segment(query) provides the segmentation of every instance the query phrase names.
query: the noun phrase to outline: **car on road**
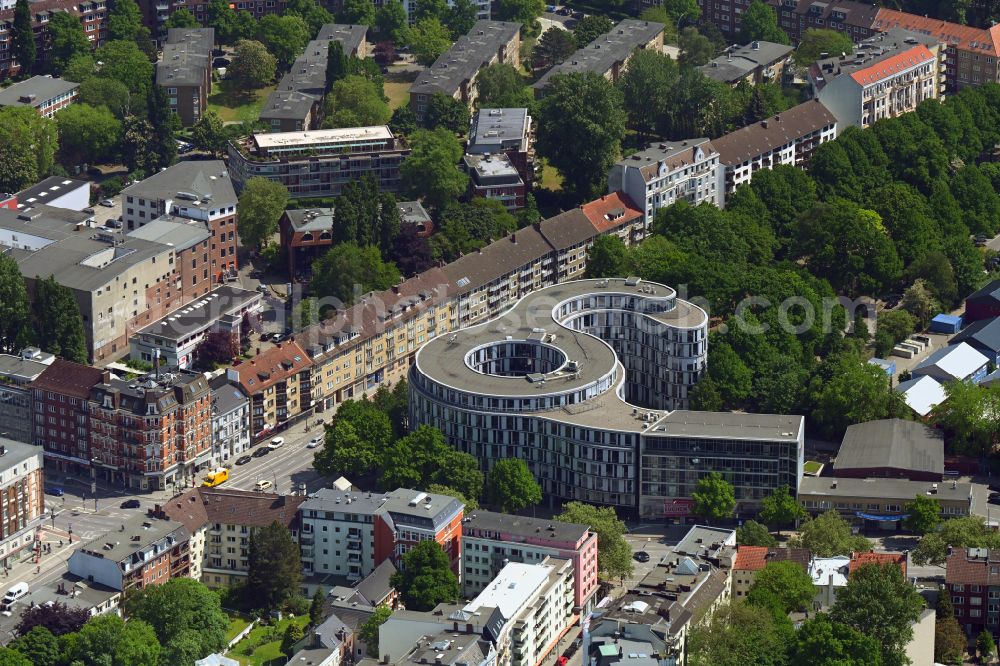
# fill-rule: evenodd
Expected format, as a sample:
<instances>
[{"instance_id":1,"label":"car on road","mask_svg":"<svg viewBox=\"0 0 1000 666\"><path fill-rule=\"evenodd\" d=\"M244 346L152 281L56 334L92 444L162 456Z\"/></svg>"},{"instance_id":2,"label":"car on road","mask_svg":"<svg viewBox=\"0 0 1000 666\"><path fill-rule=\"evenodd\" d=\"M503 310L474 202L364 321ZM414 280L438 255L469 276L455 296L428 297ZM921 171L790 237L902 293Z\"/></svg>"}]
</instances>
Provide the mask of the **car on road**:
<instances>
[{"instance_id":1,"label":"car on road","mask_svg":"<svg viewBox=\"0 0 1000 666\"><path fill-rule=\"evenodd\" d=\"M637 561L643 563L650 561L650 556L647 552L643 551L639 551L633 554L633 558Z\"/></svg>"},{"instance_id":2,"label":"car on road","mask_svg":"<svg viewBox=\"0 0 1000 666\"><path fill-rule=\"evenodd\" d=\"M1000 492L990 492L988 498L988 503L995 504L1000 504Z\"/></svg>"},{"instance_id":3,"label":"car on road","mask_svg":"<svg viewBox=\"0 0 1000 666\"><path fill-rule=\"evenodd\" d=\"M95 209L91 207L87 207L81 211L90 215L95 215L96 213Z\"/></svg>"},{"instance_id":4,"label":"car on road","mask_svg":"<svg viewBox=\"0 0 1000 666\"><path fill-rule=\"evenodd\" d=\"M322 444L324 439L323 435L314 435L307 444L305 448L313 449L318 447Z\"/></svg>"},{"instance_id":5,"label":"car on road","mask_svg":"<svg viewBox=\"0 0 1000 666\"><path fill-rule=\"evenodd\" d=\"M256 449L252 455L254 457L261 457L265 456L271 452L271 449L266 446Z\"/></svg>"},{"instance_id":6,"label":"car on road","mask_svg":"<svg viewBox=\"0 0 1000 666\"><path fill-rule=\"evenodd\" d=\"M104 199L98 204L104 207L108 207L111 208L115 206L113 200L109 199Z\"/></svg>"},{"instance_id":7,"label":"car on road","mask_svg":"<svg viewBox=\"0 0 1000 666\"><path fill-rule=\"evenodd\" d=\"M45 492L50 495L56 496L57 497L61 497L65 495L63 488L54 486L46 487Z\"/></svg>"},{"instance_id":8,"label":"car on road","mask_svg":"<svg viewBox=\"0 0 1000 666\"><path fill-rule=\"evenodd\" d=\"M120 504L120 509L133 509L140 508L141 505L140 500L134 498L126 500Z\"/></svg>"},{"instance_id":9,"label":"car on road","mask_svg":"<svg viewBox=\"0 0 1000 666\"><path fill-rule=\"evenodd\" d=\"M262 492L271 489L273 485L272 481L266 479L262 479L257 481L255 485L255 491Z\"/></svg>"},{"instance_id":10,"label":"car on road","mask_svg":"<svg viewBox=\"0 0 1000 666\"><path fill-rule=\"evenodd\" d=\"M284 437L273 437L267 445L268 450L275 450L283 446L284 442Z\"/></svg>"},{"instance_id":11,"label":"car on road","mask_svg":"<svg viewBox=\"0 0 1000 666\"><path fill-rule=\"evenodd\" d=\"M243 465L253 460L251 455L245 455L238 458L234 463L238 466Z\"/></svg>"}]
</instances>

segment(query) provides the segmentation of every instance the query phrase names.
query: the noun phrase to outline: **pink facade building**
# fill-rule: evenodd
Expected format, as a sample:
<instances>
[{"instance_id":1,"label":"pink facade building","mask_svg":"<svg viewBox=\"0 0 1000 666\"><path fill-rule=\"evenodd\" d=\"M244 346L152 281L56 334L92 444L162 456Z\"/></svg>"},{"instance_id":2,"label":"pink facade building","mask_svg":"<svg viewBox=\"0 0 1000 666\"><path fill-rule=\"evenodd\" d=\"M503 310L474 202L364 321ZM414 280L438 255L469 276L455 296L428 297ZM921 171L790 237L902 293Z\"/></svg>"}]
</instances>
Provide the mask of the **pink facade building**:
<instances>
[{"instance_id":1,"label":"pink facade building","mask_svg":"<svg viewBox=\"0 0 1000 666\"><path fill-rule=\"evenodd\" d=\"M506 564L513 562L537 564L549 556L570 559L574 565L574 610L583 618L592 609L598 585L597 536L587 525L570 523L477 510L465 517L462 527L462 576L463 593L466 598L473 598L489 584Z\"/></svg>"}]
</instances>

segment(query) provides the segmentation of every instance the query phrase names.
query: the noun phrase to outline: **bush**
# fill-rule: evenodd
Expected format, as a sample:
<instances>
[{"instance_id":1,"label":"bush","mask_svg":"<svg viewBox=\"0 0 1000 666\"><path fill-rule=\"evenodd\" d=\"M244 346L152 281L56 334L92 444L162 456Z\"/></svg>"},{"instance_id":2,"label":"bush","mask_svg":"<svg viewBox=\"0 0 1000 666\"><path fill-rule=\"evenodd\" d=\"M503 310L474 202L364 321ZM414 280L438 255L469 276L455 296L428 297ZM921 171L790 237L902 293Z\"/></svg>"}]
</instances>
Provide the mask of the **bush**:
<instances>
[{"instance_id":1,"label":"bush","mask_svg":"<svg viewBox=\"0 0 1000 666\"><path fill-rule=\"evenodd\" d=\"M310 600L300 595L293 595L287 599L284 610L296 616L300 616L308 614L311 603Z\"/></svg>"},{"instance_id":2,"label":"bush","mask_svg":"<svg viewBox=\"0 0 1000 666\"><path fill-rule=\"evenodd\" d=\"M120 193L124 186L121 178L116 176L103 181L100 186L100 190L103 196L108 197L113 197Z\"/></svg>"}]
</instances>

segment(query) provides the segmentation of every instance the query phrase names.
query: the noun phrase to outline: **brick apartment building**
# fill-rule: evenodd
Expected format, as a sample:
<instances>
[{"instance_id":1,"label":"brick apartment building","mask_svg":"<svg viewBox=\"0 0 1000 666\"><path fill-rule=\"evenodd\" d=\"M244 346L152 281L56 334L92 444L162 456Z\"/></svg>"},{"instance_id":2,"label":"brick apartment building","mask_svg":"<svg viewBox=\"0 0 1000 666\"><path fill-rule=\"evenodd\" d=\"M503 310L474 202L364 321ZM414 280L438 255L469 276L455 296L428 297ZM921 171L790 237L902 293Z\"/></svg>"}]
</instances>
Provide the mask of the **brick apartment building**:
<instances>
[{"instance_id":1,"label":"brick apartment building","mask_svg":"<svg viewBox=\"0 0 1000 666\"><path fill-rule=\"evenodd\" d=\"M35 76L27 80L19 82L0 91L0 107L17 106L29 106L36 109L43 117L52 118L57 112L70 105L77 99L79 88L79 83L43 76Z\"/></svg>"},{"instance_id":2,"label":"brick apartment building","mask_svg":"<svg viewBox=\"0 0 1000 666\"><path fill-rule=\"evenodd\" d=\"M194 125L205 113L212 88L212 52L214 44L214 30L210 28L189 29L173 28L168 31L161 58L156 67L156 84L166 89L171 110L178 115L182 125L186 127Z\"/></svg>"},{"instance_id":3,"label":"brick apartment building","mask_svg":"<svg viewBox=\"0 0 1000 666\"><path fill-rule=\"evenodd\" d=\"M250 399L251 438L258 441L296 422L313 411L313 363L303 349L293 339L279 344L247 361L239 362L226 371L230 381L239 386Z\"/></svg>"},{"instance_id":4,"label":"brick apartment building","mask_svg":"<svg viewBox=\"0 0 1000 666\"><path fill-rule=\"evenodd\" d=\"M102 45L106 38L107 3L103 0L40 0L29 5L32 12L32 22L39 61L44 61L49 48L50 40L46 25L53 14L59 12L69 12L80 19L85 34L94 48ZM20 64L14 59L12 50L14 6L12 2L9 9L0 10L0 79L16 75L20 70Z\"/></svg>"},{"instance_id":5,"label":"brick apartment building","mask_svg":"<svg viewBox=\"0 0 1000 666\"><path fill-rule=\"evenodd\" d=\"M194 483L197 471L212 466L212 394L207 380L200 374L170 374L129 381L113 378L106 372L101 382L91 389L89 406L91 454L100 476L113 484L137 490L163 489L189 480Z\"/></svg>"},{"instance_id":6,"label":"brick apartment building","mask_svg":"<svg viewBox=\"0 0 1000 666\"><path fill-rule=\"evenodd\" d=\"M10 566L27 554L26 550L32 546L36 530L45 518L43 457L42 448L0 437L0 506L2 513L0 524L0 566Z\"/></svg>"},{"instance_id":7,"label":"brick apartment building","mask_svg":"<svg viewBox=\"0 0 1000 666\"><path fill-rule=\"evenodd\" d=\"M29 384L33 397L34 444L43 447L47 465L61 472L79 473L90 468L91 454L90 441L89 402L92 388L103 380L103 373L99 369L57 358L39 377Z\"/></svg>"},{"instance_id":8,"label":"brick apartment building","mask_svg":"<svg viewBox=\"0 0 1000 666\"><path fill-rule=\"evenodd\" d=\"M968 636L974 637L985 629L990 631L995 638L1000 637L1000 551L983 548L954 548L947 557L945 577L945 593L950 594L954 609L956 619Z\"/></svg>"}]
</instances>

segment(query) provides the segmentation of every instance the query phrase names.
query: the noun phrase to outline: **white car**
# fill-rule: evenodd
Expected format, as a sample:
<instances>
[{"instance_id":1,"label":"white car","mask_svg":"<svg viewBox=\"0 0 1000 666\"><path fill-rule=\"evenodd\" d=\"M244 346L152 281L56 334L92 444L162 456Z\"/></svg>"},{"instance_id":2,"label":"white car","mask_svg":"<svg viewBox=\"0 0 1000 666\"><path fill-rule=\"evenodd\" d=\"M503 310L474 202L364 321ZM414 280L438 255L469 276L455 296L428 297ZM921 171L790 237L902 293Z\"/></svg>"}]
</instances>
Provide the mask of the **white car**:
<instances>
[{"instance_id":1,"label":"white car","mask_svg":"<svg viewBox=\"0 0 1000 666\"><path fill-rule=\"evenodd\" d=\"M321 435L317 435L312 437L308 443L307 442L306 448L313 449L319 447L323 443L324 437Z\"/></svg>"},{"instance_id":2,"label":"white car","mask_svg":"<svg viewBox=\"0 0 1000 666\"><path fill-rule=\"evenodd\" d=\"M284 443L284 439L281 437L275 437L270 440L268 445L268 449L275 450L281 447Z\"/></svg>"}]
</instances>

